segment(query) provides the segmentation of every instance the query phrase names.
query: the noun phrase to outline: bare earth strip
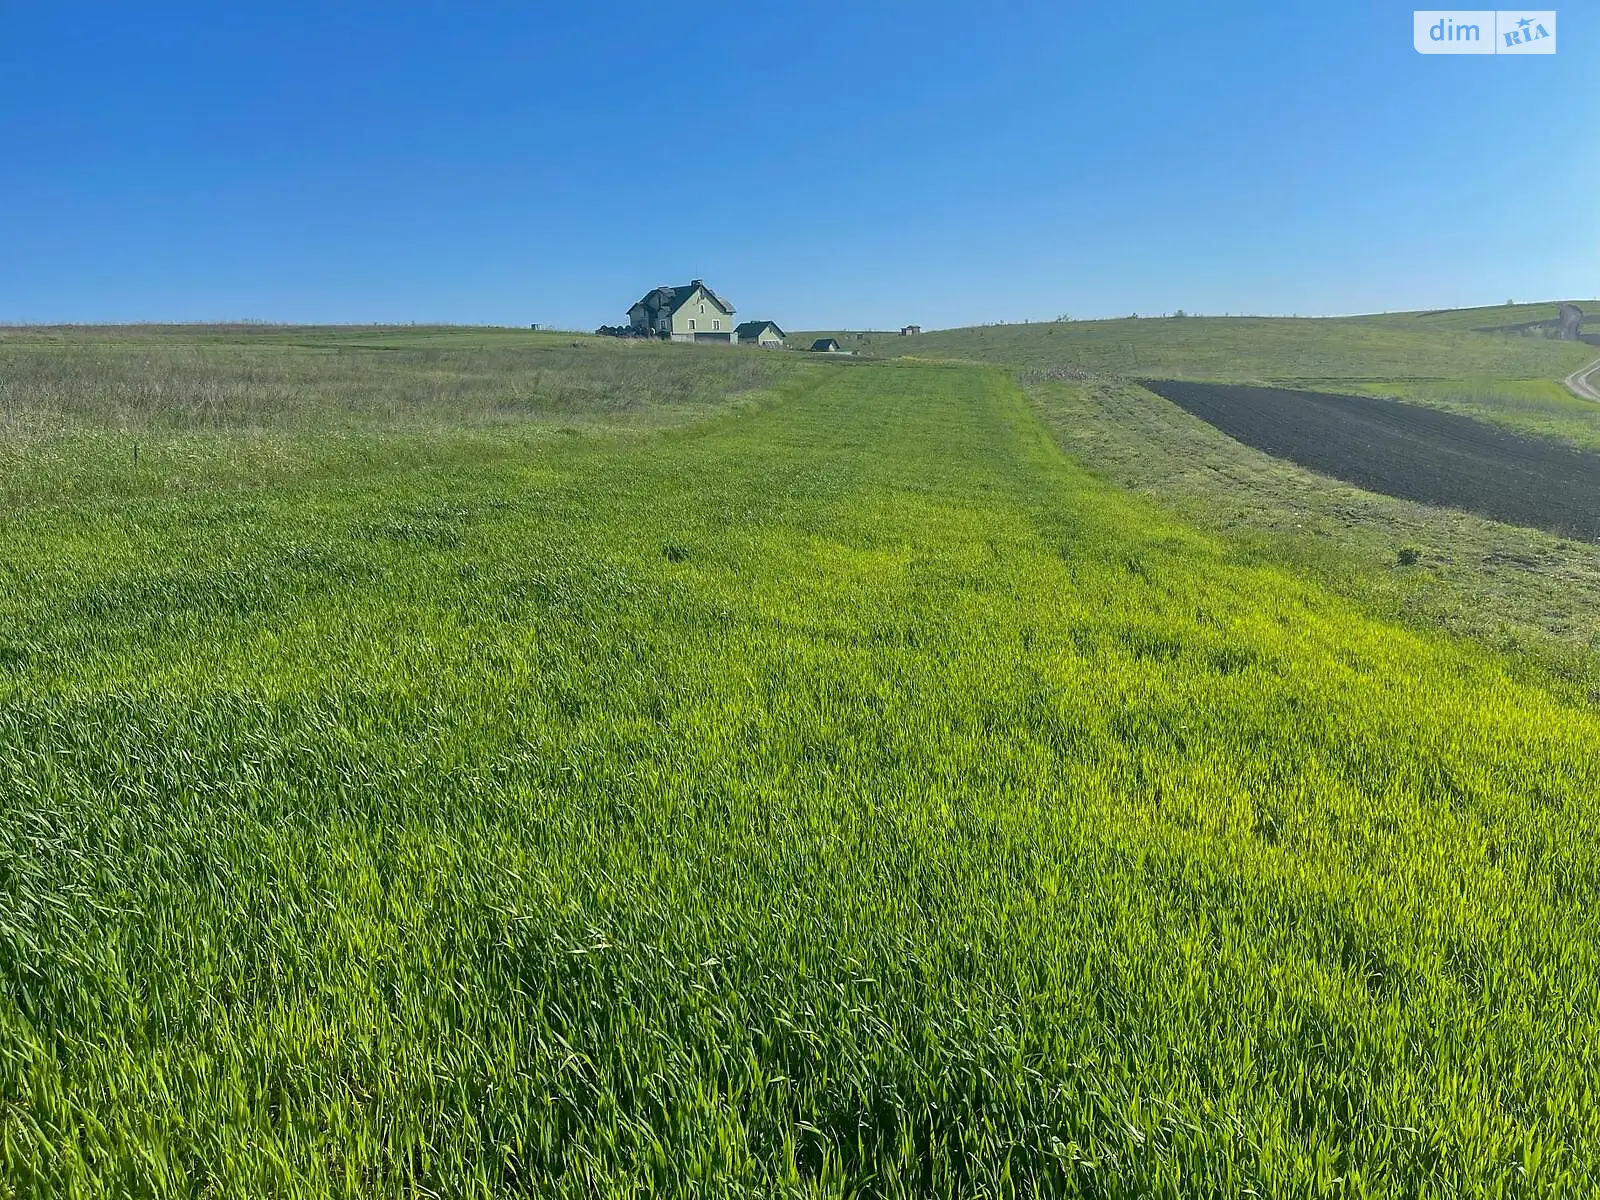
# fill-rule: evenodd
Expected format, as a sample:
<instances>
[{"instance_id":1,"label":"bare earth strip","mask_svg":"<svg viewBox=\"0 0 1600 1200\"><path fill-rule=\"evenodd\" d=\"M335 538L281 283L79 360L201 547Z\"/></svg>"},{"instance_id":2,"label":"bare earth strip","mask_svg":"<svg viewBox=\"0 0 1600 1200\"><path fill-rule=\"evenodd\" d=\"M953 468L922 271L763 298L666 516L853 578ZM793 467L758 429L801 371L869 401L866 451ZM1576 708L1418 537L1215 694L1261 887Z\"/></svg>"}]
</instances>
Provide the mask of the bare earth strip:
<instances>
[{"instance_id":1,"label":"bare earth strip","mask_svg":"<svg viewBox=\"0 0 1600 1200\"><path fill-rule=\"evenodd\" d=\"M1565 386L1579 397L1600 403L1600 382L1596 382L1600 374L1600 359L1566 377Z\"/></svg>"},{"instance_id":2,"label":"bare earth strip","mask_svg":"<svg viewBox=\"0 0 1600 1200\"><path fill-rule=\"evenodd\" d=\"M1142 385L1246 445L1365 489L1427 504L1472 511L1496 520L1591 542L1600 539L1600 456L1547 439L1527 437L1461 416L1369 397L1232 385L1156 380Z\"/></svg>"}]
</instances>

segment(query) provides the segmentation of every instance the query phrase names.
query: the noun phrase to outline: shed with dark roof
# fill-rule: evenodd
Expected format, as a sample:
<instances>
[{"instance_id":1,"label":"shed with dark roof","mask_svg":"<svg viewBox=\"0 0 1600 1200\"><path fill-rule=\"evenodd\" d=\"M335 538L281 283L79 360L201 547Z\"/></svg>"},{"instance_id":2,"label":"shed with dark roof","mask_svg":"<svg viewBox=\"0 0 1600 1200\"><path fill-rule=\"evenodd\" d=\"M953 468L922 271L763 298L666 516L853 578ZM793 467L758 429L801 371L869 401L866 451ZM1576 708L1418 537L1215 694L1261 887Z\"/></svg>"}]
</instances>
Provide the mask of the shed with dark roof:
<instances>
[{"instance_id":1,"label":"shed with dark roof","mask_svg":"<svg viewBox=\"0 0 1600 1200\"><path fill-rule=\"evenodd\" d=\"M785 332L773 321L750 321L738 325L736 329L737 339L740 345L750 344L765 348L783 348L786 336Z\"/></svg>"}]
</instances>

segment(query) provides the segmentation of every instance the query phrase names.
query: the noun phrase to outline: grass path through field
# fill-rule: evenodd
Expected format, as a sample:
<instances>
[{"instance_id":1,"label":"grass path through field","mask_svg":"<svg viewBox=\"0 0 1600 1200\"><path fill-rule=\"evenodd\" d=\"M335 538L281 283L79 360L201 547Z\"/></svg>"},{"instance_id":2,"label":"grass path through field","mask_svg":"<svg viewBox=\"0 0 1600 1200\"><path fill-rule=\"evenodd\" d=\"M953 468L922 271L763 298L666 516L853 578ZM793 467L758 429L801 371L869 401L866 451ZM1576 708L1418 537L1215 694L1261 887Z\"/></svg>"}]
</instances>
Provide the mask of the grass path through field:
<instances>
[{"instance_id":1,"label":"grass path through field","mask_svg":"<svg viewBox=\"0 0 1600 1200\"><path fill-rule=\"evenodd\" d=\"M1592 709L1511 677L1492 653L1377 622L1288 571L1255 564L1071 465L1001 369L863 362L810 373L761 409L651 436L562 435L486 463L469 451L375 475L28 509L0 523L0 1184L19 1194L1080 1195L1575 1195L1598 1181L1600 1039L1600 723Z\"/></svg>"}]
</instances>

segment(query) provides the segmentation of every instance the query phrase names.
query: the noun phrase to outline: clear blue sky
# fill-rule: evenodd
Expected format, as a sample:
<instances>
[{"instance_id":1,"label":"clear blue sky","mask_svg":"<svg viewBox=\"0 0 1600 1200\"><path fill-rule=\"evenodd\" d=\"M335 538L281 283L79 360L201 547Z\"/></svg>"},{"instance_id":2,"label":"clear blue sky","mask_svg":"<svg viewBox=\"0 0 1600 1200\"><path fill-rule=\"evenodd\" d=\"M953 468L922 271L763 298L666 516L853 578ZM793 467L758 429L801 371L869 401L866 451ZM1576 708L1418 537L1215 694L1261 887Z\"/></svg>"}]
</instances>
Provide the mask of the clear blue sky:
<instances>
[{"instance_id":1,"label":"clear blue sky","mask_svg":"<svg viewBox=\"0 0 1600 1200\"><path fill-rule=\"evenodd\" d=\"M1422 57L1412 49L1412 7L1369 0L1110 3L705 4L663 20L634 5L217 4L87 5L0 0L0 321L200 320L534 322L586 328L617 320L648 286L700 276L731 297L743 318L769 317L793 328L955 324L1173 310L1312 314L1455 305L1600 294L1600 4L1561 8L1556 57Z\"/></svg>"}]
</instances>

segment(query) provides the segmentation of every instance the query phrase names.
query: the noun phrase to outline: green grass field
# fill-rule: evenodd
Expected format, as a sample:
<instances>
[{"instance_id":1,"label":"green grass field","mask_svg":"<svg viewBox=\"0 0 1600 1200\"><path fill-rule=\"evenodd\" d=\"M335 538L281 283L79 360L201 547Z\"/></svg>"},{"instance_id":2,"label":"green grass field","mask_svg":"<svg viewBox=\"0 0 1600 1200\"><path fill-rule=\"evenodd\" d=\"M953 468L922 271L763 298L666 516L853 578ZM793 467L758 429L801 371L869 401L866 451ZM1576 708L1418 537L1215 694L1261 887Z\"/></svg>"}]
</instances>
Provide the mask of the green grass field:
<instances>
[{"instance_id":1,"label":"green grass field","mask_svg":"<svg viewBox=\"0 0 1600 1200\"><path fill-rule=\"evenodd\" d=\"M1557 316L1559 300L1533 303L1518 303L1462 309L1381 314L1360 318L1371 323L1460 332L1520 325L1532 322L1549 321ZM1585 330L1592 332L1595 320L1600 320L1600 300L1573 300L1587 315Z\"/></svg>"},{"instance_id":2,"label":"green grass field","mask_svg":"<svg viewBox=\"0 0 1600 1200\"><path fill-rule=\"evenodd\" d=\"M1071 366L1095 373L1131 378L1191 378L1247 383L1278 383L1301 386L1340 385L1366 381L1427 381L1484 378L1513 380L1557 379L1596 357L1594 347L1530 337L1478 334L1443 321L1401 316L1365 318L1152 318L988 326L930 332L915 336L839 334L845 348L876 356L912 355L926 358L996 363L1014 367ZM790 343L808 345L815 334L794 334Z\"/></svg>"},{"instance_id":3,"label":"green grass field","mask_svg":"<svg viewBox=\"0 0 1600 1200\"><path fill-rule=\"evenodd\" d=\"M1133 495L1067 427L1123 420L1051 382L1024 391L1001 365L852 361L489 331L22 332L0 336L5 504L0 529L0 1195L1570 1196L1600 1187L1600 713L1586 676L1434 628L1433 609L1391 604L1380 551L1325 570L1193 516L1175 494ZM1298 327L1258 349L1242 330L1206 351L1194 320L1118 372L1256 356L1233 375L1288 367L1350 379L1474 368L1436 346L1413 364L1387 331L1311 351ZM1482 369L1495 379L1547 376L1567 350L1523 338Z\"/></svg>"},{"instance_id":4,"label":"green grass field","mask_svg":"<svg viewBox=\"0 0 1600 1200\"><path fill-rule=\"evenodd\" d=\"M1150 318L986 326L932 332L906 339L892 332L836 333L846 348L874 358L902 356L994 363L1032 369L1069 367L1092 374L1125 378L1186 378L1364 392L1447 409L1537 435L1556 438L1589 448L1600 447L1600 406L1573 396L1557 381L1600 354L1593 346L1561 343L1534 336L1481 334L1473 331L1554 318L1558 304L1548 303L1332 319L1235 317ZM1579 302L1592 320L1600 319L1600 301ZM790 344L807 345L820 334L794 334Z\"/></svg>"}]
</instances>

